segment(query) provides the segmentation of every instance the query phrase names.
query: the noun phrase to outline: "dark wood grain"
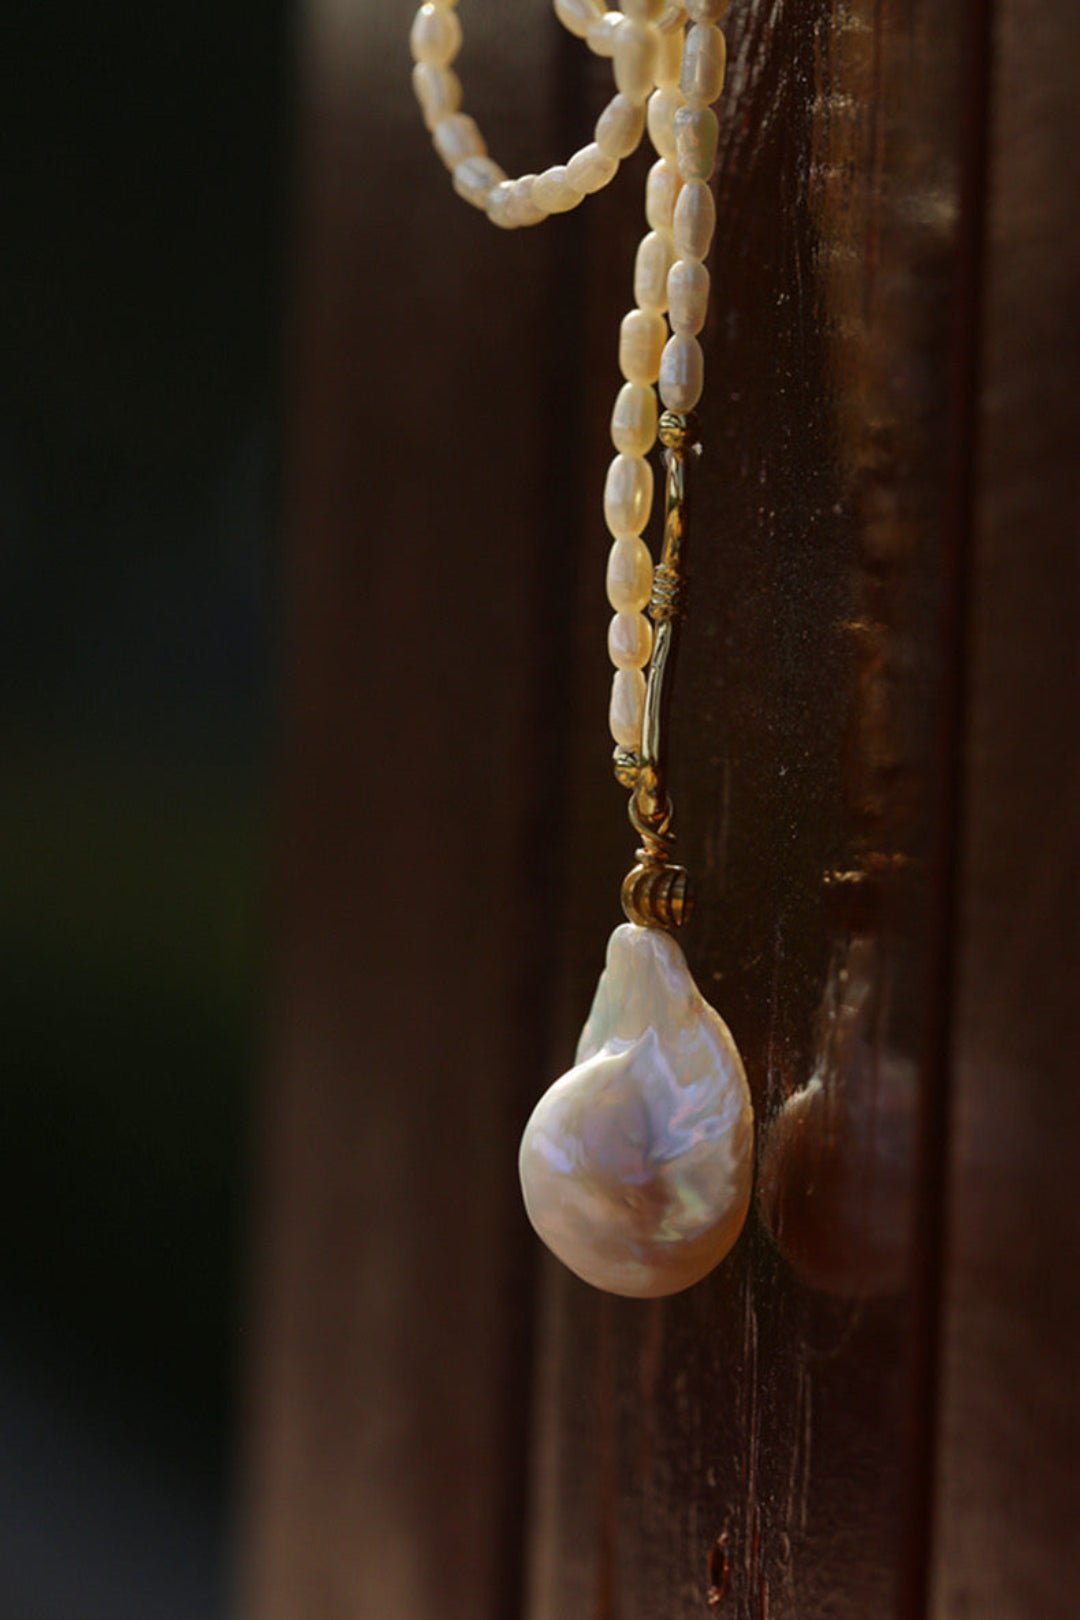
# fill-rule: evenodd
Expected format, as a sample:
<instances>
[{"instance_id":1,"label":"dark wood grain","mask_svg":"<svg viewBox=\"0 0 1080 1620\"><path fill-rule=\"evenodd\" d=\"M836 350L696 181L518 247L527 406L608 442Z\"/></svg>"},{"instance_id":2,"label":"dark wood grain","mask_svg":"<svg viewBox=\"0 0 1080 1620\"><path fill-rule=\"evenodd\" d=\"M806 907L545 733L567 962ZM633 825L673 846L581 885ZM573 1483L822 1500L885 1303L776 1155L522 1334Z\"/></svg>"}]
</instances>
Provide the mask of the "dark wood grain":
<instances>
[{"instance_id":1,"label":"dark wood grain","mask_svg":"<svg viewBox=\"0 0 1080 1620\"><path fill-rule=\"evenodd\" d=\"M976 515L970 704L955 1055L955 1099L935 1614L1008 1620L1064 1620L1077 1612L1080 1419L1076 1389L1080 1352L1080 1218L1075 1192L1080 1096L1076 1082L1080 909L1077 645L1080 343L1075 322L1080 275L1080 170L1069 128L1080 49L1080 18L1072 4L1029 5L1001 0L997 14L987 249L986 315Z\"/></svg>"},{"instance_id":2,"label":"dark wood grain","mask_svg":"<svg viewBox=\"0 0 1080 1620\"><path fill-rule=\"evenodd\" d=\"M743 1046L759 1119L759 1193L743 1240L718 1273L681 1298L644 1305L595 1295L538 1254L515 1198L514 1139L533 1097L568 1061L594 986L633 842L608 764L602 487L617 341L642 220L643 156L579 215L506 239L461 207L436 167L408 97L403 15L310 5L292 492L281 891L253 1394L247 1593L252 1620L407 1620L424 1615L574 1620L924 1619L935 1521L940 1613L1065 1615L1046 1553L1067 1535L1068 1352L1076 1302L1050 1258L1066 1232L1070 982L1073 759L1045 690L1070 691L1063 421L1076 384L1075 350L1061 339L1067 282L1053 254L1064 225L1036 199L1069 195L1065 69L1049 102L1020 95L1072 35L1051 4L997 87L998 142L978 547L969 571L986 76L986 7L947 0L733 0L701 458L693 484L692 607L680 655L672 747L680 852L698 879L699 908L684 940L694 971ZM609 70L563 41L539 1L522 12L475 7L463 66L508 166L537 166L585 137ZM960 939L954 1243L942 1281L950 1000ZM974 580L976 633L966 820L958 797L967 595ZM1042 1479L1021 1519L1030 1549L1015 1563L1005 1536L1021 1474ZM1006 44L1028 37L1029 9L1002 0ZM941 1298L951 1356L937 1425ZM955 927L957 828L964 831L963 930ZM1034 242L1044 279L1019 268Z\"/></svg>"},{"instance_id":3,"label":"dark wood grain","mask_svg":"<svg viewBox=\"0 0 1080 1620\"><path fill-rule=\"evenodd\" d=\"M738 1250L711 1280L684 1296L652 1306L598 1298L552 1267L541 1312L540 1426L535 1452L531 1620L699 1616L724 1565L715 1612L735 1616L913 1616L924 1612L944 1075L942 1071L959 647L956 597L970 453L975 264L969 193L978 180L979 20L950 4L757 5L732 6L701 465L694 478L692 608L680 657L673 777L683 857L699 877L699 908L685 940L696 974L731 1023L747 1059L761 1130L761 1198ZM602 727L604 670L595 668L605 609L597 592L581 599L583 723L577 742L561 1042L568 1056L615 915L614 875L630 850L614 788L606 821L590 810ZM615 223L593 216L594 323L610 343L638 223L634 212ZM605 538L587 512L582 541L598 580ZM830 873L889 871L883 882L829 884ZM607 389L615 381L597 336L595 363Z\"/></svg>"},{"instance_id":4,"label":"dark wood grain","mask_svg":"<svg viewBox=\"0 0 1080 1620\"><path fill-rule=\"evenodd\" d=\"M499 237L454 195L411 97L407 14L399 7L343 7L326 1L306 7L293 392L285 546L285 706L278 841L280 868L254 1313L244 1606L258 1620L366 1620L511 1614L518 1611L532 1261L515 1187L516 1140L543 1073L535 1032L543 1027L550 968L545 929L554 838L536 833L557 825L564 613L554 612L573 566L575 293L575 231ZM508 138L508 163L555 145L554 55L561 36L540 0L505 18L496 7L471 20L465 69L480 63L472 106Z\"/></svg>"}]
</instances>

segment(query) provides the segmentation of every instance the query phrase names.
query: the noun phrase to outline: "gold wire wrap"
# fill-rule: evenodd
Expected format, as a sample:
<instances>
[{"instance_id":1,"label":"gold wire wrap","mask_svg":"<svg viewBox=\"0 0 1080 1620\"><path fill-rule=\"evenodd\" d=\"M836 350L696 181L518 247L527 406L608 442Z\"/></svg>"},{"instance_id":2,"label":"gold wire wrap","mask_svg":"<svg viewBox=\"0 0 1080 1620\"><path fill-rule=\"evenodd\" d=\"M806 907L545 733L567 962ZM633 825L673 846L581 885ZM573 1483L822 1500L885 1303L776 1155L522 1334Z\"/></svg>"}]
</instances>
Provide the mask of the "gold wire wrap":
<instances>
[{"instance_id":1,"label":"gold wire wrap","mask_svg":"<svg viewBox=\"0 0 1080 1620\"><path fill-rule=\"evenodd\" d=\"M671 861L673 809L666 785L666 718L670 700L669 672L673 665L678 622L685 612L683 561L687 521L687 468L697 451L695 418L665 411L659 421L659 439L665 450L666 478L663 544L648 611L656 626L646 691L640 754L620 747L615 753L615 773L620 783L630 789L629 818L641 840L636 864L623 881L621 897L626 918L640 926L673 929L685 921L692 911L693 899L688 872Z\"/></svg>"}]
</instances>

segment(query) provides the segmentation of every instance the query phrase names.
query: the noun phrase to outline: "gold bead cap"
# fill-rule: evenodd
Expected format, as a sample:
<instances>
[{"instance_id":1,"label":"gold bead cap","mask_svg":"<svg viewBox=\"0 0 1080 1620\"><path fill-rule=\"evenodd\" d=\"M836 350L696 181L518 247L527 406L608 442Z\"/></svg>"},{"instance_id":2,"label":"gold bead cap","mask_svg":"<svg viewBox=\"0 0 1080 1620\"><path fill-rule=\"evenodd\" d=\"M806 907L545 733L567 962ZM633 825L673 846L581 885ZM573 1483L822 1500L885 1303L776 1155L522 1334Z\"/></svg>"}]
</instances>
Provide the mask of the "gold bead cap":
<instances>
[{"instance_id":1,"label":"gold bead cap","mask_svg":"<svg viewBox=\"0 0 1080 1620\"><path fill-rule=\"evenodd\" d=\"M644 860L635 865L624 879L621 892L622 906L627 919L638 926L670 930L678 927L688 920L693 911L694 897L687 869L677 865Z\"/></svg>"}]
</instances>

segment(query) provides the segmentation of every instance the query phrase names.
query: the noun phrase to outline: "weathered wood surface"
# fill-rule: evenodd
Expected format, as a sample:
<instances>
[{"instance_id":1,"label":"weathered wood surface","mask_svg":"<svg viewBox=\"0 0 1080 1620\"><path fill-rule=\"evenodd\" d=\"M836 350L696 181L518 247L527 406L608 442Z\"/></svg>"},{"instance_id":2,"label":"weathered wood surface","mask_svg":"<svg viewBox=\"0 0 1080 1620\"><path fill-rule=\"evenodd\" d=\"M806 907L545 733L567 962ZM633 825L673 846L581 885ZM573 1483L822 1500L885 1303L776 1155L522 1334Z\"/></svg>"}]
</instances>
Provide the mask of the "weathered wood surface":
<instances>
[{"instance_id":1,"label":"weathered wood surface","mask_svg":"<svg viewBox=\"0 0 1080 1620\"><path fill-rule=\"evenodd\" d=\"M761 1128L761 1198L738 1250L712 1279L682 1298L650 1306L599 1299L552 1267L543 1298L529 1620L700 1616L711 1586L719 1615L908 1617L923 1613L934 1362L949 880L959 643L954 628L970 440L974 257L969 193L979 180L973 128L981 89L978 22L955 4L733 5L701 463L694 482L692 602L678 673L674 782L683 857L699 877L699 910L685 937L693 967L732 1025L746 1057ZM604 827L578 816L566 933L563 1044L568 1051L613 912L603 886L584 882L602 840L606 891L626 850L614 795ZM603 602L582 597L581 689L590 695L575 766L578 804L595 769L604 677L590 654L602 636ZM826 890L825 876L876 856L893 859L896 877L866 910ZM595 323L610 330L615 251L598 224ZM604 537L585 522L586 578L599 575ZM637 219L630 215L617 246L625 265Z\"/></svg>"},{"instance_id":2,"label":"weathered wood surface","mask_svg":"<svg viewBox=\"0 0 1080 1620\"><path fill-rule=\"evenodd\" d=\"M684 939L693 968L743 1045L761 1125L760 1197L734 1256L688 1296L649 1306L600 1298L538 1258L515 1198L514 1138L535 1093L567 1061L598 972L632 841L607 763L601 489L618 332L641 223L643 160L578 216L507 240L452 197L407 98L404 10L316 3L308 10L310 96L290 529L291 619L279 966L257 1327L263 1348L254 1397L247 1605L253 1620L407 1620L424 1615L576 1620L683 1620L714 1608L719 1615L907 1620L926 1614L933 1482L968 529L970 525L986 8L950 0L733 0L701 463L694 482L692 608L679 661L673 767L682 856L698 876L699 910ZM553 35L545 5L472 8L464 67L501 159L521 170L571 150L602 103L609 69ZM955 1471L944 1480L945 1559L963 1550L965 1500ZM979 1198L960 1189L955 1263L982 1240ZM977 982L978 860L966 869L966 970ZM970 1308L952 1320L954 1367L971 1365L979 1325ZM954 1463L981 1408L949 1405ZM880 884L834 883L829 876L881 868ZM985 1069L962 1081L977 1112ZM983 1535L1003 1503L986 1488ZM964 1612L940 1564L937 1591ZM993 691L979 724L995 730Z\"/></svg>"},{"instance_id":3,"label":"weathered wood surface","mask_svg":"<svg viewBox=\"0 0 1080 1620\"><path fill-rule=\"evenodd\" d=\"M281 758L280 877L255 1314L243 1608L259 1620L399 1620L436 1611L446 1620L516 1611L526 1434L531 1252L518 1207L514 1167L519 1126L540 1084L550 958L547 937L554 757L562 742L558 600L574 553L572 459L562 456L573 347L575 278L559 266L568 235L501 237L454 196L411 98L407 8L326 3L306 7L295 353L286 536L285 731ZM470 57L486 63L472 105L521 147L507 161L551 145L552 18L540 2L470 17Z\"/></svg>"},{"instance_id":4,"label":"weathered wood surface","mask_svg":"<svg viewBox=\"0 0 1080 1620\"><path fill-rule=\"evenodd\" d=\"M1080 1360L1080 1206L1075 1193L1080 1104L1076 1073L1080 1039L1080 908L1078 738L1080 583L1077 513L1080 490L1080 341L1076 317L1080 275L1080 166L1071 128L1080 45L1080 13L1066 0L1040 7L1000 0L996 26L980 443L977 486L965 829L954 1042L955 1088L935 1614L953 1620L1066 1620L1077 1612L1080 1583L1080 1404L1076 1390Z\"/></svg>"}]
</instances>

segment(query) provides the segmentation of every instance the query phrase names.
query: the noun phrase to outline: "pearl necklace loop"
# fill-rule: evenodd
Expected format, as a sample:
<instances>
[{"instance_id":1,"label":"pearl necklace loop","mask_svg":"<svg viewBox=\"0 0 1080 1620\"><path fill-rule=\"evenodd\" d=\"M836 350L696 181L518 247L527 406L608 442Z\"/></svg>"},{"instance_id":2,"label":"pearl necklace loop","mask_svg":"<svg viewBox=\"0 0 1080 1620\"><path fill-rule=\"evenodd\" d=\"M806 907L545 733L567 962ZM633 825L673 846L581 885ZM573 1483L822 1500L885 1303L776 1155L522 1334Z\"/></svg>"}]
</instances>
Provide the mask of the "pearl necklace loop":
<instances>
[{"instance_id":1,"label":"pearl necklace loop","mask_svg":"<svg viewBox=\"0 0 1080 1620\"><path fill-rule=\"evenodd\" d=\"M599 0L553 0L557 18L570 32L584 39L595 54L612 58L617 91L597 120L593 140L564 163L511 180L491 157L476 121L462 111L462 85L450 65L462 47L463 35L454 0L426 0L415 17L410 36L414 90L439 155L451 173L455 190L470 204L485 211L492 223L508 229L537 224L552 214L569 211L612 181L622 160L638 149L647 124L670 123L681 70L684 9L658 0L623 0L623 10L605 12Z\"/></svg>"},{"instance_id":2,"label":"pearl necklace loop","mask_svg":"<svg viewBox=\"0 0 1080 1620\"><path fill-rule=\"evenodd\" d=\"M677 1291L702 1278L735 1243L749 1204L753 1153L752 1109L741 1058L720 1016L704 1001L670 932L689 915L692 902L687 871L671 862L673 809L666 789L661 729L664 683L682 610L687 470L696 448L693 416L704 386L703 329L711 290L707 261L717 216L710 184L720 131L713 105L723 90L727 46L718 25L729 0L621 0L620 11L604 11L601 0L553 0L557 18L597 54L612 58L616 91L595 125L594 140L561 165L511 180L490 157L476 121L461 111L462 88L450 65L463 43L454 0L426 0L412 25L413 83L425 120L459 195L504 229L535 224L607 185L647 131L658 156L648 175L644 206L648 226L634 260L634 305L621 322L617 359L623 380L610 419L614 454L605 479L602 510L612 539L607 563L608 649L614 671L609 710L617 780L630 791L629 818L642 843L621 894L628 923L615 931L575 1064L539 1101L523 1136L519 1168L528 1213L542 1239L579 1277L616 1293L648 1298ZM654 504L654 473L648 458L659 435L665 454L664 537L658 566L643 538Z\"/></svg>"},{"instance_id":3,"label":"pearl necklace loop","mask_svg":"<svg viewBox=\"0 0 1080 1620\"><path fill-rule=\"evenodd\" d=\"M641 751L647 691L645 673L655 649L652 623L671 617L667 579L658 579L642 535L653 511L654 479L648 456L657 439L660 403L679 418L695 410L704 388L704 358L698 336L705 322L711 282L706 263L716 223L711 181L720 130L713 107L724 87L727 45L718 24L729 0L687 0L685 7L658 0L622 0L619 11L604 11L601 0L554 0L555 15L568 30L613 62L617 92L597 120L593 140L562 165L510 180L491 157L476 122L461 111L462 87L451 67L464 39L454 0L425 0L412 24L413 84L423 115L458 193L504 229L534 224L554 213L565 212L611 181L622 159L636 149L646 128L658 158L649 173L644 203L649 230L638 247L634 276L635 306L621 322L618 357L624 381L612 409L611 436L615 451L604 486L603 511L612 540L607 567L607 594L614 613L608 632L608 652L615 668L608 714L620 782L634 777L629 757Z\"/></svg>"}]
</instances>

